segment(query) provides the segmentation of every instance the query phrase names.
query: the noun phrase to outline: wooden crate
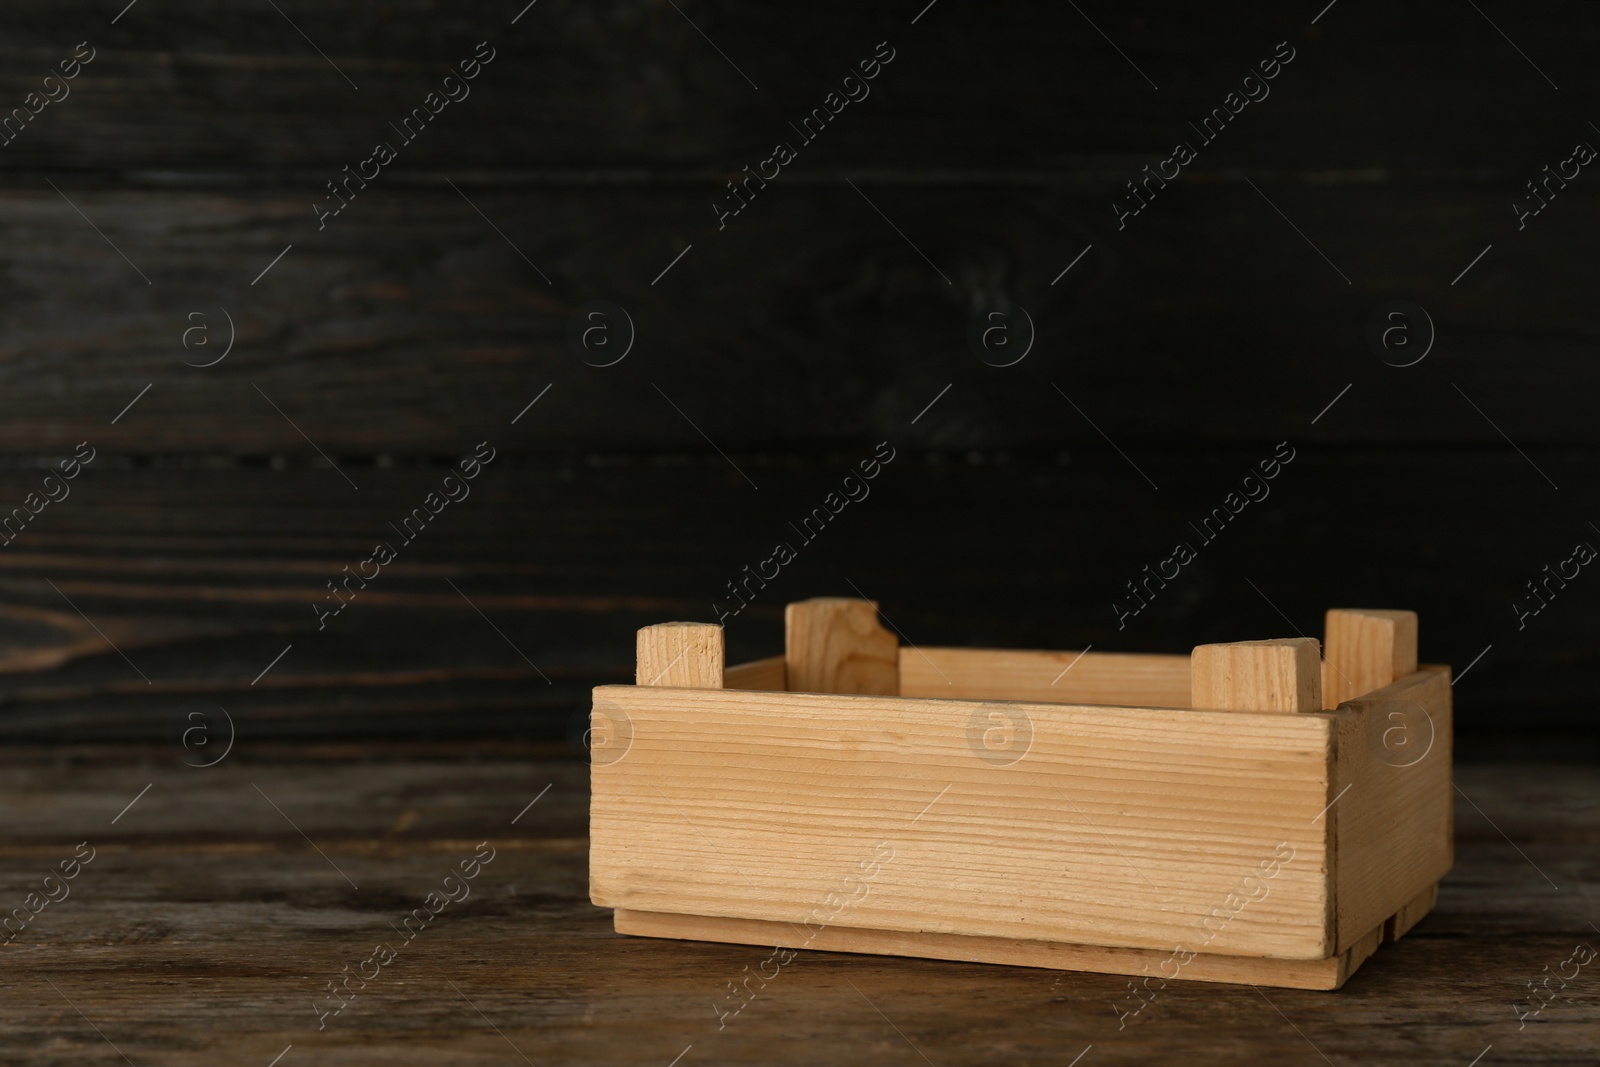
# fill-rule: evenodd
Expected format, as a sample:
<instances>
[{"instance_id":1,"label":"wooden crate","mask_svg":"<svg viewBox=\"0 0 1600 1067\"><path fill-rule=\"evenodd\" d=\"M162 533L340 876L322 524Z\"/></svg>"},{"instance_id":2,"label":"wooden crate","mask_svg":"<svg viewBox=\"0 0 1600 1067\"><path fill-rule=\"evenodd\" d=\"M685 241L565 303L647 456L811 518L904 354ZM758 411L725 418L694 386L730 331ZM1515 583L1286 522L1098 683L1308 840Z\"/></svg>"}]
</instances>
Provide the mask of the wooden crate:
<instances>
[{"instance_id":1,"label":"wooden crate","mask_svg":"<svg viewBox=\"0 0 1600 1067\"><path fill-rule=\"evenodd\" d=\"M720 626L671 622L638 631L636 685L596 687L592 717L591 900L614 910L618 933L1117 973L1318 989L1337 989L1380 944L1400 937L1433 907L1439 880L1452 866L1451 693L1448 667L1416 665L1416 616L1408 611L1330 610L1324 660L1313 638L1196 646L1191 656L902 647L879 623L873 601L824 598L788 605L786 655L725 668Z\"/></svg>"}]
</instances>

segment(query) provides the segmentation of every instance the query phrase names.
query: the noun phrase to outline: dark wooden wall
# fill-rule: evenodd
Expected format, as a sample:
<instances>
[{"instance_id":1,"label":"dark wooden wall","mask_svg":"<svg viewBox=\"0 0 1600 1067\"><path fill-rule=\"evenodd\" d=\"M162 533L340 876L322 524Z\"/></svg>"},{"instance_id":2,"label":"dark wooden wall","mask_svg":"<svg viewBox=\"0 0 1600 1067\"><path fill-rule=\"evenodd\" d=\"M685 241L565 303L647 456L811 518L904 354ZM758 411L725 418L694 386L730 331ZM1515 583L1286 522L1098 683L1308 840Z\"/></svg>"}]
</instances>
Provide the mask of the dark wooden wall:
<instances>
[{"instance_id":1,"label":"dark wooden wall","mask_svg":"<svg viewBox=\"0 0 1600 1067\"><path fill-rule=\"evenodd\" d=\"M83 440L97 458L0 553L0 737L27 741L170 736L192 708L227 707L241 736L564 736L593 684L629 677L634 627L671 618L709 619L727 581L789 539L799 554L728 627L735 656L777 651L784 601L861 590L915 643L1181 651L1200 641L1318 633L1327 606L1414 607L1425 659L1471 669L1456 691L1462 733L1573 737L1593 732L1600 577L1583 570L1520 630L1512 601L1582 540L1600 546L1595 494L1598 174L1585 167L1520 229L1512 204L1581 140L1600 147L1600 19L1591 5L1120 5L666 2L357 3L59 0L9 3L0 15L0 115L87 40L95 59L0 152L0 506L17 506ZM483 440L497 458L322 631L311 605ZM1123 630L1111 606L1145 564L1154 565L1284 440L1296 459ZM1368 317L1393 299L1425 307L1437 336L1420 364L1390 367L1367 344ZM789 529L884 440L896 458L809 546ZM895 57L809 145L789 130L883 41ZM1282 42L1295 57L1209 145L1190 129ZM974 315L1031 316L1034 347L1011 367L985 364L968 343ZM390 130L482 42L495 57L411 144ZM1120 231L1112 203L1181 139L1199 156ZM720 231L712 204L782 139L799 155ZM312 206L382 139L398 156L322 230ZM575 347L572 322L602 301L625 309L634 337L625 360L602 368L628 332L613 309L611 349Z\"/></svg>"}]
</instances>

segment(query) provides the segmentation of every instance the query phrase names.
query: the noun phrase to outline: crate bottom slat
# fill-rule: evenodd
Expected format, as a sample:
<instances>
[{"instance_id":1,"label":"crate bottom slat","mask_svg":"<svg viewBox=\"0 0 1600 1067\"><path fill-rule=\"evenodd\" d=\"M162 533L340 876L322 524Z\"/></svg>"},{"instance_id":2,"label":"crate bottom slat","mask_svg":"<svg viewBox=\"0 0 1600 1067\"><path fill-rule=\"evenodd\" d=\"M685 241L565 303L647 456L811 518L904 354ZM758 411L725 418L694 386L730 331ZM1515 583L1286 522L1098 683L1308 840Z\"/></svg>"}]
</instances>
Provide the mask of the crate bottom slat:
<instances>
[{"instance_id":1,"label":"crate bottom slat","mask_svg":"<svg viewBox=\"0 0 1600 1067\"><path fill-rule=\"evenodd\" d=\"M914 957L1161 978L1176 964L1171 952L968 935L831 927L812 930L783 922L652 912L618 908L613 912L616 932L627 935L768 946L801 947L821 951ZM1178 969L1178 979L1316 990L1337 990L1383 942L1396 940L1426 913L1436 895L1436 886L1338 956L1321 960L1297 960L1198 953Z\"/></svg>"}]
</instances>

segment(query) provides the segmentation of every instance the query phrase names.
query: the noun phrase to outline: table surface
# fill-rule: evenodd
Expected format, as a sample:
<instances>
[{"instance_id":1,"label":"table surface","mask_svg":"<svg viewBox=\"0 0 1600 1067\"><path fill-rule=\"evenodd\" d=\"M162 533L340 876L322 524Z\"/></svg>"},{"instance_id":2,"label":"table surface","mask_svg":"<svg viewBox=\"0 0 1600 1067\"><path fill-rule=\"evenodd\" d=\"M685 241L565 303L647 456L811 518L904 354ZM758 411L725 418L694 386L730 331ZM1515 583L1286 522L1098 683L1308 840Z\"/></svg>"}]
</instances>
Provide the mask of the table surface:
<instances>
[{"instance_id":1,"label":"table surface","mask_svg":"<svg viewBox=\"0 0 1600 1067\"><path fill-rule=\"evenodd\" d=\"M727 988L768 957L770 948L620 937L587 898L587 767L547 746L496 744L255 746L203 768L184 765L170 750L90 747L11 750L0 757L0 797L8 814L0 854L3 909L19 908L63 860L94 853L6 947L0 1064L414 1065L804 1063L938 1064L1034 1063L1337 1064L1594 1064L1600 1056L1600 964L1556 978L1581 943L1600 949L1600 770L1585 764L1524 760L1457 765L1457 857L1434 912L1400 943L1383 948L1337 993L1174 982L1123 1026L1112 1004L1128 994L1126 977L803 951L734 1016ZM462 863L490 853L457 901L432 900L438 915L408 940L397 929ZM340 976L360 972L341 1010L327 989ZM1539 1014L1528 989L1549 977Z\"/></svg>"}]
</instances>

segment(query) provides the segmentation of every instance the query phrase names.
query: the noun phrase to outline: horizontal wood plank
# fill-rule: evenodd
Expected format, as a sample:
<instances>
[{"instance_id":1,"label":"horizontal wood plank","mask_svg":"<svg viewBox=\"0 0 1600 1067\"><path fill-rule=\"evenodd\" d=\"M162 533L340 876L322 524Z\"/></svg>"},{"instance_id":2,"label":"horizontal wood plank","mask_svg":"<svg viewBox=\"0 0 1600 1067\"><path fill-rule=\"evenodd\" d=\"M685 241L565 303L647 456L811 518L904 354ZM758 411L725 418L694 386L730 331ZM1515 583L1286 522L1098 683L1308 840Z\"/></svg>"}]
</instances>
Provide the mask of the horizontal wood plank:
<instances>
[{"instance_id":1,"label":"horizontal wood plank","mask_svg":"<svg viewBox=\"0 0 1600 1067\"><path fill-rule=\"evenodd\" d=\"M50 105L4 152L18 166L49 169L72 157L80 166L150 181L222 181L306 173L312 189L362 157L401 120L487 39L496 57L403 153L399 169L610 170L649 180L667 169L704 170L702 200L745 165L755 166L783 139L802 153L782 182L850 163L895 168L914 178L954 171L1092 174L1108 193L1184 139L1203 149L1195 166L1221 171L1251 163L1325 173L1324 182L1373 183L1422 176L1438 181L1517 182L1522 165L1584 134L1523 117L1549 110L1553 91L1473 10L1389 8L1319 21L1254 4L1225 4L1202 11L1169 5L1147 11L1093 10L1032 3L1001 11L890 12L837 2L812 3L804 16L742 0L599 10L548 1L525 14L406 0L378 14L342 18L306 0L256 6L131 11L116 22L89 0L23 0L8 6L4 63L16 72L14 107L87 37L98 51L63 101ZM1568 94L1594 96L1600 83L1586 59L1589 25L1580 7L1525 10L1505 30ZM1191 129L1276 51L1294 56L1226 128L1209 146ZM844 88L859 95L809 143L790 128ZM887 41L895 57L865 86L842 82ZM1350 122L1350 101L1357 101L1364 121Z\"/></svg>"},{"instance_id":2,"label":"horizontal wood plank","mask_svg":"<svg viewBox=\"0 0 1600 1067\"><path fill-rule=\"evenodd\" d=\"M1376 947L1381 928L1340 956L1319 960L1291 960L1199 953L1188 955L1165 950L1114 948L1037 940L1012 939L926 932L898 932L846 927L825 927L796 930L793 924L767 921L615 910L616 932L636 936L805 948L824 951L927 958L1118 975L1154 975L1193 981L1259 985L1283 988L1325 990L1339 989Z\"/></svg>"},{"instance_id":3,"label":"horizontal wood plank","mask_svg":"<svg viewBox=\"0 0 1600 1067\"><path fill-rule=\"evenodd\" d=\"M1312 960L1330 956L1325 827L1312 821L1326 801L1331 723L1323 717L807 694L606 686L595 689L595 711L631 724L593 765L591 896L601 906L802 924L824 912L828 925L1161 949L1185 938L1203 939L1205 952ZM991 743L993 730L1005 730L1005 745Z\"/></svg>"},{"instance_id":4,"label":"horizontal wood plank","mask_svg":"<svg viewBox=\"0 0 1600 1067\"><path fill-rule=\"evenodd\" d=\"M901 696L1166 707L1190 706L1190 664L1188 655L920 647L900 649Z\"/></svg>"},{"instance_id":5,"label":"horizontal wood plank","mask_svg":"<svg viewBox=\"0 0 1600 1067\"><path fill-rule=\"evenodd\" d=\"M723 683L723 688L775 691L783 691L786 687L785 657L778 655L725 667Z\"/></svg>"},{"instance_id":6,"label":"horizontal wood plank","mask_svg":"<svg viewBox=\"0 0 1600 1067\"><path fill-rule=\"evenodd\" d=\"M932 268L843 181L781 190L743 225L703 234L695 203L677 189L464 188L472 204L446 185L372 193L319 232L304 197L276 191L97 191L66 185L0 197L0 234L29 269L12 287L17 309L0 352L9 385L0 401L0 452L45 456L87 439L104 452L361 456L451 453L489 437L519 451L714 454L697 426L726 454L859 451L883 440L951 449L1089 449L1124 464L1097 426L1160 485L1161 466L1142 450L1182 454L1199 442L1254 450L1231 481L1253 474L1281 440L1304 453L1315 443L1506 449L1496 424L1561 485L1582 470L1551 449L1594 446L1600 431L1578 398L1597 379L1583 330L1592 309L1566 282L1600 216L1600 188L1573 188L1561 205L1568 221L1479 264L1473 280L1502 294L1487 308L1478 290L1448 283L1467 261L1512 227L1484 211L1481 198L1349 189L1335 199L1261 179L1298 224L1329 235L1324 248L1358 284L1355 296L1248 185L1211 183L1182 190L1184 201L1118 241L1089 229L1104 199L1084 193L979 186L895 191L863 186L937 266ZM1428 309L1457 361L1425 360L1401 375L1364 349L1366 316L1401 283ZM1028 310L1037 342L1027 359L1001 371L980 361L966 341L974 309L999 301ZM612 301L604 336L630 353L610 368L580 343L593 300ZM1441 231L1460 241L1396 281L1389 247L1430 246ZM1250 341L1238 341L1239 291L1252 293ZM153 289L73 208L75 203L154 283ZM1277 493L1300 472L1293 465L1251 494ZM735 322L686 308L749 307ZM1386 233L1383 244L1344 236L1359 224ZM1514 348L1523 370L1509 378L1496 371ZM1056 285L1064 264L1092 243L1096 248ZM1198 523L1223 502L1221 492L1188 520ZM851 403L839 404L838 381L851 382ZM1147 293L1162 292L1160 314L1148 310ZM951 393L911 425L948 384Z\"/></svg>"},{"instance_id":7,"label":"horizontal wood plank","mask_svg":"<svg viewBox=\"0 0 1600 1067\"><path fill-rule=\"evenodd\" d=\"M205 698L229 710L252 737L579 737L591 687L632 679L634 631L671 618L714 622L728 581L761 561L793 516L819 501L857 457L821 455L807 460L736 457L763 488L755 494L722 459L585 456L543 460L502 454L409 546L389 527L439 485L449 457L349 467L357 492L323 463L213 465L98 459L0 553L0 735L9 741L170 740L178 702ZM1312 453L1259 511L1248 511L1138 615L1117 626L1122 581L1158 556L1250 454L1223 452L1160 459L1164 490L1153 493L1116 454L974 456L908 452L874 481L873 496L847 509L726 626L730 662L773 655L783 648L783 604L861 586L915 646L1180 654L1197 643L1290 635L1316 632L1327 605L1356 599L1414 605L1423 619L1422 658L1463 669L1484 652L1455 694L1458 733L1499 735L1505 707L1517 706L1528 737L1583 730L1600 644L1600 615L1586 611L1581 577L1519 632L1510 599L1542 565L1565 558L1583 530L1520 456ZM1054 539L1019 538L948 567L948 547L1041 522L1041 503L1071 490L1111 500L1140 527L1065 523ZM1377 526L1345 523L1336 502L1355 485L1396 524L1447 522L1455 532L1447 545L1395 540ZM385 536L403 551L322 630L312 605L328 603L327 583L366 558ZM1288 529L1319 565L1306 573L1256 569ZM40 468L0 465L0 499L19 501L39 486ZM1419 498L1412 480L1427 469L1461 492ZM1468 486L1487 498L1519 502L1517 513L1482 512ZM1439 579L1471 566L1472 581Z\"/></svg>"},{"instance_id":8,"label":"horizontal wood plank","mask_svg":"<svg viewBox=\"0 0 1600 1067\"><path fill-rule=\"evenodd\" d=\"M1178 1055L1202 1067L1316 1056L1307 1039L1337 1063L1406 1061L1428 1067L1460 1067L1486 1048L1540 1066L1583 1062L1593 1050L1593 1025L1579 982L1520 1031L1513 1009L1529 978L1557 968L1592 931L1595 770L1549 750L1541 761L1460 765L1457 783L1563 889L1558 892L1472 807L1463 803L1457 869L1442 885L1437 908L1400 942L1382 948L1338 993L1264 990L1292 1027L1248 987L1152 979L1137 998L1123 976L801 950L772 980L771 941L759 947L615 935L610 912L589 905L583 839L587 767L518 752L433 745L428 753L367 743L355 751L242 749L210 771L180 766L148 750L0 750L0 807L25 814L0 843L0 889L14 906L46 869L88 837L99 850L62 903L48 906L25 936L5 947L10 992L0 1029L5 1058L44 1066L124 1063L107 1038L136 1064L268 1063L293 1044L279 1067L301 1060L346 1067L520 1063L507 1038L536 1063L666 1064L692 1046L682 1062L808 1064L877 1055L920 1062L895 1027L943 1067L992 1064L997 1052L1044 1063L1077 1055L1131 1067ZM353 969L458 859L486 838L498 851L464 902L452 905L322 1031L309 1004L348 962ZM353 890L250 786L254 781L362 888ZM113 825L110 820L149 783L153 788ZM555 786L512 825L522 807L550 782ZM793 1040L796 1019L812 1021L805 1041Z\"/></svg>"}]
</instances>

